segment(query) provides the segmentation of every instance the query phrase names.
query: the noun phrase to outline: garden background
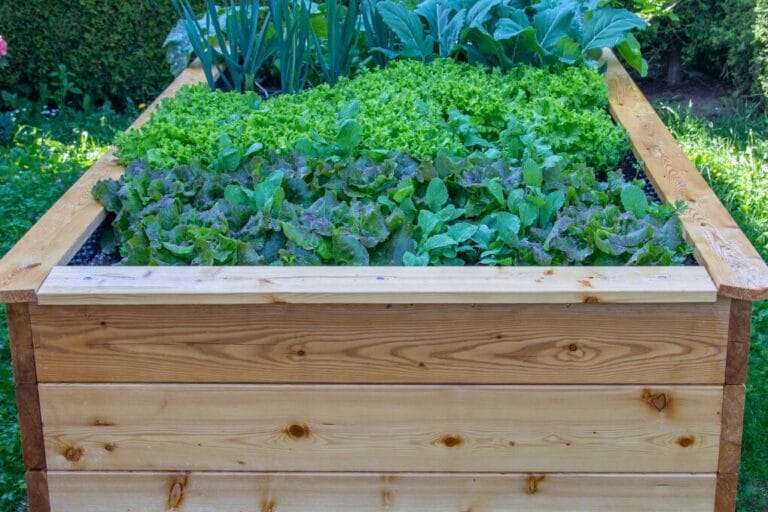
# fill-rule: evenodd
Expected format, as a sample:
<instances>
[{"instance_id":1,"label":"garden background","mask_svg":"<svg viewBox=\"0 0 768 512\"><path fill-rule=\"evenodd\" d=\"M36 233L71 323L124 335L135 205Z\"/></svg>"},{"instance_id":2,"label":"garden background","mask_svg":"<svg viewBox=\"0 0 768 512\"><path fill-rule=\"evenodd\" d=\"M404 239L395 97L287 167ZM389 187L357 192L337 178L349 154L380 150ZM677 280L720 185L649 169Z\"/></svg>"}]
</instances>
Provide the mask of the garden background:
<instances>
[{"instance_id":1,"label":"garden background","mask_svg":"<svg viewBox=\"0 0 768 512\"><path fill-rule=\"evenodd\" d=\"M0 34L7 43L6 59L0 46L0 256L5 253L76 178L103 152L113 139L172 79L162 45L177 17L170 1L149 0L126 2L120 0L0 0ZM641 41L650 65L649 77L640 82L671 130L757 248L768 260L768 0L615 0L643 12L652 22ZM768 512L768 303L758 303L754 309L753 335L738 510ZM23 510L24 484L4 310L0 310L0 512Z\"/></svg>"}]
</instances>

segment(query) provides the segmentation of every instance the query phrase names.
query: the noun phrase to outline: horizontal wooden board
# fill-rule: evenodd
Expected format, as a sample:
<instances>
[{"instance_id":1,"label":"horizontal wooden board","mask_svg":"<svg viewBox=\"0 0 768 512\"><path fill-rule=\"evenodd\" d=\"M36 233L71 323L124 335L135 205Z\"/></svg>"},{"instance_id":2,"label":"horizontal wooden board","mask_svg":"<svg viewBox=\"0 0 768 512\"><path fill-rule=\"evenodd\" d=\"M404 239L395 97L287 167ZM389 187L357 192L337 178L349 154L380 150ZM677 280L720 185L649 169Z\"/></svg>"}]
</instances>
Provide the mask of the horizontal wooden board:
<instances>
[{"instance_id":1,"label":"horizontal wooden board","mask_svg":"<svg viewBox=\"0 0 768 512\"><path fill-rule=\"evenodd\" d=\"M711 512L714 500L715 475L663 474L394 474L197 473L185 474L161 473L93 473L51 472L48 476L51 498L52 512L167 512L172 509L187 512L506 512L522 511L553 512Z\"/></svg>"},{"instance_id":2,"label":"horizontal wooden board","mask_svg":"<svg viewBox=\"0 0 768 512\"><path fill-rule=\"evenodd\" d=\"M371 303L597 303L712 302L716 300L716 288L702 267L376 267L55 267L38 293L40 304L56 305L155 304Z\"/></svg>"},{"instance_id":3,"label":"horizontal wooden board","mask_svg":"<svg viewBox=\"0 0 768 512\"><path fill-rule=\"evenodd\" d=\"M717 469L722 387L688 386L669 387L609 386L460 386L104 385L42 384L40 390L48 469L78 470L395 471L494 472L498 471L673 472L712 472Z\"/></svg>"},{"instance_id":4,"label":"horizontal wooden board","mask_svg":"<svg viewBox=\"0 0 768 512\"><path fill-rule=\"evenodd\" d=\"M38 288L53 267L67 262L77 251L83 243L102 222L106 215L104 209L91 195L92 186L101 179L117 179L124 171L111 149L101 158L56 202L0 261L0 303L35 302ZM172 96L183 86L198 83L205 80L202 69L196 64L180 74L169 86L132 124L130 128L138 128L146 122L162 100Z\"/></svg>"},{"instance_id":5,"label":"horizontal wooden board","mask_svg":"<svg viewBox=\"0 0 768 512\"><path fill-rule=\"evenodd\" d=\"M646 173L663 200L670 203L683 200L687 208L681 215L682 226L694 247L697 258L707 269L722 295L744 300L753 301L768 298L768 267L761 257L666 127L644 95L612 52L606 49L604 58L607 68L605 79L609 89L610 109L615 119L627 130L632 147L638 159L644 163Z\"/></svg>"},{"instance_id":6,"label":"horizontal wooden board","mask_svg":"<svg viewBox=\"0 0 768 512\"><path fill-rule=\"evenodd\" d=\"M622 383L711 384L724 382L729 313L729 299L714 303L692 304L596 305L305 305L189 306L33 306L32 313L38 375L41 382L306 383L386 383L581 384Z\"/></svg>"}]
</instances>

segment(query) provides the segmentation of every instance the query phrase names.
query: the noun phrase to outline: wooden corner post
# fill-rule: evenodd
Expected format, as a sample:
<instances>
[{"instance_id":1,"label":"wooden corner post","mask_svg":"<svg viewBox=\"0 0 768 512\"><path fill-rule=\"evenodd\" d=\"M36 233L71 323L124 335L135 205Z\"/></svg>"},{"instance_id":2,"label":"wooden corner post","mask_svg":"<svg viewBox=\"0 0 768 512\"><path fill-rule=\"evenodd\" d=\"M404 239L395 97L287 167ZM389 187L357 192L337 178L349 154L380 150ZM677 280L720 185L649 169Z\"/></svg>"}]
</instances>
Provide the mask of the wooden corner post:
<instances>
[{"instance_id":1,"label":"wooden corner post","mask_svg":"<svg viewBox=\"0 0 768 512\"><path fill-rule=\"evenodd\" d=\"M747 376L751 323L752 303L747 301L731 300L725 380L721 418L721 432L716 491L715 512L734 512L736 508L736 501L738 485L738 476L741 455L743 423L745 403L745 384Z\"/></svg>"},{"instance_id":2,"label":"wooden corner post","mask_svg":"<svg viewBox=\"0 0 768 512\"><path fill-rule=\"evenodd\" d=\"M29 512L50 512L50 507L46 473L46 464L41 415L30 318L29 303L7 304L7 315L12 364L16 383L16 395L24 465L26 472Z\"/></svg>"}]
</instances>

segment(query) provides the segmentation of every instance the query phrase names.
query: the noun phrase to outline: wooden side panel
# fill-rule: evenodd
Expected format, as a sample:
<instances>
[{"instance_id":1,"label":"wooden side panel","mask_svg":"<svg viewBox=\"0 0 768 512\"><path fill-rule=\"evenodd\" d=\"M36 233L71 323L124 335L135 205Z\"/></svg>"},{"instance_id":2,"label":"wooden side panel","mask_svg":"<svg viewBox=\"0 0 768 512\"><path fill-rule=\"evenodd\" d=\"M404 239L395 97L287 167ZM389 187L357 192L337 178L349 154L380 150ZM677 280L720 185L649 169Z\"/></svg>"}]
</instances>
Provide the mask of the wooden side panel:
<instances>
[{"instance_id":1,"label":"wooden side panel","mask_svg":"<svg viewBox=\"0 0 768 512\"><path fill-rule=\"evenodd\" d=\"M9 304L6 309L7 320L10 342L12 364L14 379L17 384L37 384L33 341L29 308L28 304Z\"/></svg>"},{"instance_id":2,"label":"wooden side panel","mask_svg":"<svg viewBox=\"0 0 768 512\"><path fill-rule=\"evenodd\" d=\"M734 512L736 508L736 501L738 489L738 476L741 456L745 399L745 388L751 332L751 323L752 303L743 301L733 300L731 307L726 378L727 384L724 388L722 411L722 422L717 479L715 512Z\"/></svg>"},{"instance_id":3,"label":"wooden side panel","mask_svg":"<svg viewBox=\"0 0 768 512\"><path fill-rule=\"evenodd\" d=\"M7 309L7 316L14 376L16 383L16 400L17 404L23 457L25 468L31 470L45 469L46 465L40 408L38 393L31 325L30 321L29 306L25 304L8 304Z\"/></svg>"},{"instance_id":4,"label":"wooden side panel","mask_svg":"<svg viewBox=\"0 0 768 512\"><path fill-rule=\"evenodd\" d=\"M723 392L721 436L720 441L715 512L731 512L735 510L738 482L738 477L741 455L745 398L745 385L726 385Z\"/></svg>"},{"instance_id":5,"label":"wooden side panel","mask_svg":"<svg viewBox=\"0 0 768 512\"><path fill-rule=\"evenodd\" d=\"M369 383L530 383L553 384L613 383L722 384L724 376L730 300L715 303L644 305L262 305L240 306L96 306L36 307L32 309L39 379L45 382Z\"/></svg>"},{"instance_id":6,"label":"wooden side panel","mask_svg":"<svg viewBox=\"0 0 768 512\"><path fill-rule=\"evenodd\" d=\"M190 512L499 512L523 511L554 512L711 512L714 495L714 475L578 474L290 474L212 473L173 474L163 473L71 473L53 472L49 475L52 497L52 512L167 512L171 510Z\"/></svg>"},{"instance_id":7,"label":"wooden side panel","mask_svg":"<svg viewBox=\"0 0 768 512\"><path fill-rule=\"evenodd\" d=\"M105 217L104 209L91 196L91 188L99 180L119 177L123 171L111 149L100 159L72 186L0 261L0 303L36 302L36 292L52 268L69 260ZM182 86L200 82L205 80L201 67L190 67L181 74L145 111L132 125L133 129L146 122L161 100L174 95Z\"/></svg>"},{"instance_id":8,"label":"wooden side panel","mask_svg":"<svg viewBox=\"0 0 768 512\"><path fill-rule=\"evenodd\" d=\"M46 471L42 470L26 471L27 495L28 512L51 512L50 498L47 475Z\"/></svg>"},{"instance_id":9,"label":"wooden side panel","mask_svg":"<svg viewBox=\"0 0 768 512\"><path fill-rule=\"evenodd\" d=\"M695 248L697 259L707 268L721 295L744 300L759 300L768 298L768 267L729 213L685 154L630 76L612 52L608 50L604 54L604 59L607 64L605 79L610 91L610 107L615 119L626 128L635 154L645 165L646 173L665 202L685 201L687 208L681 217L684 229Z\"/></svg>"},{"instance_id":10,"label":"wooden side panel","mask_svg":"<svg viewBox=\"0 0 768 512\"><path fill-rule=\"evenodd\" d=\"M539 471L566 471L715 472L717 466L722 388L714 386L643 387L635 386L462 386L104 385L43 384L40 388L48 465L52 469L85 470L380 471L446 471L450 472Z\"/></svg>"},{"instance_id":11,"label":"wooden side panel","mask_svg":"<svg viewBox=\"0 0 768 512\"><path fill-rule=\"evenodd\" d=\"M740 463L745 399L745 387L741 385L726 385L723 392L722 419L718 471L722 473L738 473Z\"/></svg>"},{"instance_id":12,"label":"wooden side panel","mask_svg":"<svg viewBox=\"0 0 768 512\"><path fill-rule=\"evenodd\" d=\"M726 372L726 384L745 384L747 379L751 333L751 325L752 303L738 300L732 300L731 305L729 327L727 357Z\"/></svg>"},{"instance_id":13,"label":"wooden side panel","mask_svg":"<svg viewBox=\"0 0 768 512\"><path fill-rule=\"evenodd\" d=\"M717 289L704 268L694 266L684 267L499 267L478 266L456 267L353 267L347 266L299 267L198 267L55 267L38 292L39 303L46 305L102 305L257 304L432 304L595 303L668 303L715 302Z\"/></svg>"},{"instance_id":14,"label":"wooden side panel","mask_svg":"<svg viewBox=\"0 0 768 512\"><path fill-rule=\"evenodd\" d=\"M715 501L714 512L735 512L736 508L736 501L738 490L738 474L729 473L729 474L717 474Z\"/></svg>"}]
</instances>

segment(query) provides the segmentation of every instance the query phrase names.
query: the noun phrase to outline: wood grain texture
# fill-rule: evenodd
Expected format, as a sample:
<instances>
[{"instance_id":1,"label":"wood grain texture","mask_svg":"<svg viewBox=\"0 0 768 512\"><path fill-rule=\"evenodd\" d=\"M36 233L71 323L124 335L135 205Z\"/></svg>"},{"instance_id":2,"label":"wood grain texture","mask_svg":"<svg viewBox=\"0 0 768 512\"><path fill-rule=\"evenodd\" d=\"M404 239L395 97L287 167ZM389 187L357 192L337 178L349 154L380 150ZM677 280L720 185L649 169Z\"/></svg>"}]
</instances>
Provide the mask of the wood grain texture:
<instances>
[{"instance_id":1,"label":"wood grain texture","mask_svg":"<svg viewBox=\"0 0 768 512\"><path fill-rule=\"evenodd\" d=\"M731 301L728 341L726 371L726 384L745 384L747 379L751 334L751 325L752 303L746 301L735 300Z\"/></svg>"},{"instance_id":2,"label":"wood grain texture","mask_svg":"<svg viewBox=\"0 0 768 512\"><path fill-rule=\"evenodd\" d=\"M66 470L399 471L493 472L498 471L562 471L715 472L717 465L722 388L714 386L643 387L639 386L476 386L102 385L42 384L40 390L49 469Z\"/></svg>"},{"instance_id":3,"label":"wood grain texture","mask_svg":"<svg viewBox=\"0 0 768 512\"><path fill-rule=\"evenodd\" d=\"M393 474L192 473L188 474L150 473L51 472L49 476L53 512L166 512L177 509L184 512L501 512L523 511L554 512L712 512L715 484L714 475L642 474Z\"/></svg>"},{"instance_id":4,"label":"wood grain texture","mask_svg":"<svg viewBox=\"0 0 768 512\"><path fill-rule=\"evenodd\" d=\"M607 67L605 79L609 89L610 109L616 120L626 128L634 151L638 159L644 163L646 172L662 199L667 202L684 201L688 207L681 217L684 230L694 247L698 261L707 268L721 295L744 300L754 301L768 298L768 267L668 130L651 105L612 52L606 49L603 57Z\"/></svg>"},{"instance_id":5,"label":"wood grain texture","mask_svg":"<svg viewBox=\"0 0 768 512\"><path fill-rule=\"evenodd\" d=\"M716 288L702 267L385 267L55 267L39 291L39 303L50 305L203 304L349 303L591 303L712 302L716 300Z\"/></svg>"},{"instance_id":6,"label":"wood grain texture","mask_svg":"<svg viewBox=\"0 0 768 512\"><path fill-rule=\"evenodd\" d=\"M8 332L10 340L11 356L15 382L15 391L22 449L25 468L30 469L45 469L46 465L37 383L29 306L28 304L8 304L7 311Z\"/></svg>"},{"instance_id":7,"label":"wood grain texture","mask_svg":"<svg viewBox=\"0 0 768 512\"><path fill-rule=\"evenodd\" d=\"M738 492L738 474L717 474L714 512L735 512L736 508L736 500Z\"/></svg>"},{"instance_id":8,"label":"wood grain texture","mask_svg":"<svg viewBox=\"0 0 768 512\"><path fill-rule=\"evenodd\" d=\"M37 384L31 384L21 383L16 385L15 393L17 404L18 417L22 451L23 459L25 468L31 470L46 469L46 458L38 390Z\"/></svg>"},{"instance_id":9,"label":"wood grain texture","mask_svg":"<svg viewBox=\"0 0 768 512\"><path fill-rule=\"evenodd\" d=\"M39 471L27 471L25 477L27 485L27 496L28 512L51 512L50 498L47 475L46 471Z\"/></svg>"},{"instance_id":10,"label":"wood grain texture","mask_svg":"<svg viewBox=\"0 0 768 512\"><path fill-rule=\"evenodd\" d=\"M304 305L200 306L36 306L31 309L40 382L317 383L639 384L649 382L671 384L723 384L730 302L727 298L714 303L691 304L597 305Z\"/></svg>"},{"instance_id":11,"label":"wood grain texture","mask_svg":"<svg viewBox=\"0 0 768 512\"><path fill-rule=\"evenodd\" d=\"M9 304L6 309L8 333L10 341L11 359L14 377L14 381L19 384L36 384L37 382L32 331L28 304Z\"/></svg>"},{"instance_id":12,"label":"wood grain texture","mask_svg":"<svg viewBox=\"0 0 768 512\"><path fill-rule=\"evenodd\" d=\"M722 414L722 422L719 453L718 472L723 473L729 473L738 474L741 456L744 409L745 403L745 385L726 385L723 391Z\"/></svg>"},{"instance_id":13,"label":"wood grain texture","mask_svg":"<svg viewBox=\"0 0 768 512\"><path fill-rule=\"evenodd\" d=\"M94 184L100 180L119 177L123 172L114 155L114 150L109 150L57 201L0 261L0 303L31 302L36 301L36 291L54 266L67 262L104 219L105 213L101 205L92 198L91 191ZM172 83L142 114L130 127L136 128L147 121L162 99L173 96L182 86L206 80L200 67L190 67L175 79Z\"/></svg>"}]
</instances>

